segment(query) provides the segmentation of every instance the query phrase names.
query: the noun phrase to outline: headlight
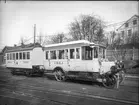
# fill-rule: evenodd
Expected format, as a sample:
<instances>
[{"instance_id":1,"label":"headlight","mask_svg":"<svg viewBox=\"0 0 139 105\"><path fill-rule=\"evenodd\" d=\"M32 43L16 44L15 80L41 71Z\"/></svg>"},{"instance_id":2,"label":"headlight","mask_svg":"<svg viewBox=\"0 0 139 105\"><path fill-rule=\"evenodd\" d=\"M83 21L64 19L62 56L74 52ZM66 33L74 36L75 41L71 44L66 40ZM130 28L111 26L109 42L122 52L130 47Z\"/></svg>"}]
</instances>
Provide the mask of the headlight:
<instances>
[{"instance_id":1,"label":"headlight","mask_svg":"<svg viewBox=\"0 0 139 105\"><path fill-rule=\"evenodd\" d=\"M116 72L117 70L116 66L113 66L110 68L111 72Z\"/></svg>"},{"instance_id":2,"label":"headlight","mask_svg":"<svg viewBox=\"0 0 139 105\"><path fill-rule=\"evenodd\" d=\"M44 69L44 67L45 66L41 65L40 64L39 69Z\"/></svg>"},{"instance_id":3,"label":"headlight","mask_svg":"<svg viewBox=\"0 0 139 105\"><path fill-rule=\"evenodd\" d=\"M116 67L119 68L124 68L124 65L122 61L118 61L116 62L115 63Z\"/></svg>"}]
</instances>

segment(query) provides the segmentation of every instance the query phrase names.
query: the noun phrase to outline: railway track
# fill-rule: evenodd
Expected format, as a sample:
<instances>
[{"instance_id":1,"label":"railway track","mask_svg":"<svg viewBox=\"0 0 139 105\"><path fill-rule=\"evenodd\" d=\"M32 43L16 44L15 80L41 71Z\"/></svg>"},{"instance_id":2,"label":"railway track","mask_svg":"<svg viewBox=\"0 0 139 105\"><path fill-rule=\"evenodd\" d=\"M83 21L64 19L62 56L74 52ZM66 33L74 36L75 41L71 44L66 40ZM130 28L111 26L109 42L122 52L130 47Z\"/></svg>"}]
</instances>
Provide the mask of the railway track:
<instances>
[{"instance_id":1,"label":"railway track","mask_svg":"<svg viewBox=\"0 0 139 105\"><path fill-rule=\"evenodd\" d=\"M23 80L26 79L30 80L33 79L34 80L42 79L46 78L47 80L47 76L41 77L27 77L23 75L15 75L17 76L10 75L2 75L1 77L0 75L0 80L1 80L7 82L6 81L9 82L7 81L11 81L11 77L16 78L16 76L18 81L19 79L20 81L19 76L21 78L25 78L20 80ZM127 88L131 87L134 88L138 88L138 86L130 85L126 85ZM77 82L75 83L78 83L78 81L76 82L76 81L77 80L74 81L67 81L67 83L74 83ZM120 84L120 88L123 87L125 87L125 84ZM99 87L103 87L103 86L99 86L96 84L97 85L92 85L96 87L96 86ZM5 80L3 80L1 79L5 78ZM83 84L88 84L84 82ZM116 88L115 90L117 90ZM49 78L49 80L50 80L50 79ZM40 81L41 81L42 80L40 80ZM53 81L53 80L52 79L52 81ZM56 80L56 82L57 82L57 81ZM93 82L92 81L92 83L93 83ZM94 83L95 83L95 82L94 81ZM106 87L104 87L104 88L105 88Z\"/></svg>"},{"instance_id":2,"label":"railway track","mask_svg":"<svg viewBox=\"0 0 139 105\"><path fill-rule=\"evenodd\" d=\"M108 97L98 94L90 94L83 91L85 90L80 91L74 90L62 90L55 88L49 88L49 86L44 86L44 84L40 83L36 85L35 81L44 81L45 77L42 79L41 77L33 78L29 78L25 76L18 76L7 75L8 72L8 74L11 73L6 71L6 74L0 76L0 83L1 91L6 92L8 91L12 93L10 94L15 94L21 96L28 97L32 97L32 98L44 101L49 100L49 102L54 103L52 102L62 105L60 104L67 105L73 105L77 102L75 101L70 103L66 103L66 101L61 101L54 99L52 101L52 98L43 98L42 99L41 94L50 94L61 96L66 97L78 98L83 98L91 100L93 99L98 100L109 101L117 103L130 104L128 105L134 104L132 105L137 105L139 104L138 101L131 101L127 99L128 100L118 98L118 99L114 97ZM117 94L119 92L123 92L124 90L124 88L122 89L112 89L107 91L115 92ZM90 85L92 86L90 87L96 88L100 87L98 88L105 90L105 88L94 85L95 86ZM128 93L132 93L133 97L137 93L133 91L127 91ZM139 87L127 86L130 88L137 88ZM49 81L52 81L54 83L58 83L58 84L60 83L52 80ZM0 96L4 97L8 97L10 96L1 95ZM31 93L33 92L37 93L37 94L33 94ZM89 87L91 86L86 86L86 84L85 83L85 87ZM3 76L6 79L4 80L3 81ZM121 85L120 87L125 87L123 86L125 85ZM27 84L26 81L29 81ZM16 90L16 89L20 89L21 90ZM38 95L36 95L39 94L40 94L40 96ZM66 84L68 83L63 83ZM69 82L68 85L70 84ZM14 97L17 98L19 97ZM18 78L20 77L20 79ZM78 85L80 85L79 83Z\"/></svg>"},{"instance_id":3,"label":"railway track","mask_svg":"<svg viewBox=\"0 0 139 105\"><path fill-rule=\"evenodd\" d=\"M10 96L8 95L0 95L0 96L5 97L16 99L23 101L27 101L29 104L31 101L24 98L25 97L30 98L28 99L32 99L35 100L33 99L38 100L40 101L36 102L38 104L42 104L42 101L46 103L44 104L49 103L49 105L52 105L50 104L55 105L55 104L58 105L56 104L63 105L70 105L72 104L62 102L60 101L53 100L49 98L44 98L37 95L34 95L27 93L19 91L17 91L9 89L4 88L0 90L0 92L5 92L9 94L10 94Z\"/></svg>"},{"instance_id":4,"label":"railway track","mask_svg":"<svg viewBox=\"0 0 139 105\"><path fill-rule=\"evenodd\" d=\"M38 91L43 93L45 90L46 94L47 92L51 93L56 92L56 94L62 94L60 93L64 94L65 94L65 93L69 95L73 95L74 96L76 92L77 97L78 96L93 97L99 99L99 98L102 99L111 100L120 102L129 103L136 104L139 102L132 102L123 100L110 97L106 97L104 94L104 96L100 95L102 96L88 94L84 92L81 92L73 90L68 91L66 90L59 90L55 88L47 89L50 87L44 86L38 85L40 86L33 84L27 84L27 83L23 85L23 83L21 86L21 84L17 86L18 85L10 84L6 84L6 85L2 83L0 83L0 87L4 87L5 88L6 87L10 89L10 88L14 89L16 86L17 90L18 88L22 90L28 90L28 89L32 91ZM120 92L116 90L111 90L111 92L116 92L114 91ZM136 94L132 93L133 96ZM0 82L2 82L1 80Z\"/></svg>"},{"instance_id":5,"label":"railway track","mask_svg":"<svg viewBox=\"0 0 139 105\"><path fill-rule=\"evenodd\" d=\"M21 82L22 81L23 83L24 80L31 81L31 85L34 81L35 80L34 86L36 82L37 81L41 82L40 81L43 83L44 83L45 80L43 80L48 78L43 77L45 78L40 77L36 77L35 79L35 77L31 78L29 78L25 76L9 76L8 79L6 74L5 76L0 77L0 82L4 82L2 83L6 82L4 83L14 82L15 79L16 82ZM136 93L136 90L138 90L138 86L134 86L130 85L126 86L123 84L121 84L120 87L120 89L116 89L115 87L115 89L111 89L111 91L125 91L125 87L126 89L126 91L134 93ZM101 88L105 89L105 87L95 84L96 85L92 85L84 82L84 83L81 84L87 86L91 87L89 86L94 87ZM70 84L74 84L72 83L76 84L75 83L74 81L68 81L70 82L65 82L65 84L67 83ZM43 87L44 84L39 84L39 85ZM56 82L58 81L49 80L49 81ZM80 83L79 84L77 80L76 83L77 84L79 85ZM4 80L3 81L3 77L7 79ZM132 89L133 90L130 89L131 87ZM12 79L10 78L13 77ZM12 80L13 78L14 80ZM48 81L47 79L46 81Z\"/></svg>"},{"instance_id":6,"label":"railway track","mask_svg":"<svg viewBox=\"0 0 139 105\"><path fill-rule=\"evenodd\" d=\"M3 85L4 89L3 87L0 91L3 91L8 92L6 91L10 92L9 91L15 94L27 96L29 96L33 98L43 99L42 98L40 95L43 94L50 94L57 95L62 97L64 94L64 98L66 96L70 97L74 97L76 98L83 97L89 99L87 98L91 99L92 98L102 100L111 101L120 103L129 104L138 105L138 102L128 101L126 100L116 99L108 97L93 95L88 94L84 94L77 92L73 91L75 92L70 91L62 90L61 91L56 89L49 89L48 91L48 89L44 91L36 89L31 89L33 88L35 87L33 86L24 87L22 86L18 86L18 87L16 86L16 88L20 89L18 91L14 89L15 87L15 86L11 85ZM46 98L46 99L44 98L43 100L48 100L52 101L66 105L71 105L76 103L71 103L71 104L64 102L59 101L55 99L53 101L52 97L50 98ZM30 90L29 87L31 88ZM34 93L36 94L31 94Z\"/></svg>"}]
</instances>

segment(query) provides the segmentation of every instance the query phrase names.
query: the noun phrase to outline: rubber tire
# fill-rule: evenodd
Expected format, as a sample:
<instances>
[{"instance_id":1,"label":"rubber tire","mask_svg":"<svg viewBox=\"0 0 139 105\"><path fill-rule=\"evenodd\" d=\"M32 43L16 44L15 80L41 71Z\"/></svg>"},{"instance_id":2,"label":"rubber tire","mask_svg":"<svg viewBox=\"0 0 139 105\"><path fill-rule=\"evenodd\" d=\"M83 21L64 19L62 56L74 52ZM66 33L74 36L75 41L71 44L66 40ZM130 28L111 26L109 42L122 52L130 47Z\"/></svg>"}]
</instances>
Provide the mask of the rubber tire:
<instances>
[{"instance_id":1,"label":"rubber tire","mask_svg":"<svg viewBox=\"0 0 139 105\"><path fill-rule=\"evenodd\" d=\"M117 80L115 76L107 75L106 77L105 75L102 79L102 82L103 86L109 89L112 89L116 86ZM110 83L105 83L109 81L110 81L112 82ZM106 80L106 81L105 82L105 80ZM110 84L110 85L109 86L109 84Z\"/></svg>"},{"instance_id":2,"label":"rubber tire","mask_svg":"<svg viewBox=\"0 0 139 105\"><path fill-rule=\"evenodd\" d=\"M65 81L65 76L64 72L60 69L56 69L55 71L54 69L54 74L56 81ZM64 77L61 77L62 75ZM58 77L59 75L60 77Z\"/></svg>"}]
</instances>

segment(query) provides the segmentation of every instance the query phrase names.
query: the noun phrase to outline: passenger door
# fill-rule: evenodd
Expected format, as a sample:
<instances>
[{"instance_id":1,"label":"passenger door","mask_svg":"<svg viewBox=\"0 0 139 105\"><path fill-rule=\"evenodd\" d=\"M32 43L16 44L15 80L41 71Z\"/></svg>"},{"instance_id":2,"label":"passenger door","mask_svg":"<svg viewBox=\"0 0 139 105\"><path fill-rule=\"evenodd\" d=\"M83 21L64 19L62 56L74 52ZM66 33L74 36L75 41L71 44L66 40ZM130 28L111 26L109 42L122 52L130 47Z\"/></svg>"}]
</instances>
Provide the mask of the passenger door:
<instances>
[{"instance_id":1,"label":"passenger door","mask_svg":"<svg viewBox=\"0 0 139 105\"><path fill-rule=\"evenodd\" d=\"M84 71L85 69L85 65L81 59L81 48L72 48L70 49L69 50L69 56L70 54L69 58L70 56L69 63L70 71Z\"/></svg>"},{"instance_id":2,"label":"passenger door","mask_svg":"<svg viewBox=\"0 0 139 105\"><path fill-rule=\"evenodd\" d=\"M44 51L44 66L46 70L50 70L51 60L50 62L50 57L49 54L50 56L50 51Z\"/></svg>"}]
</instances>

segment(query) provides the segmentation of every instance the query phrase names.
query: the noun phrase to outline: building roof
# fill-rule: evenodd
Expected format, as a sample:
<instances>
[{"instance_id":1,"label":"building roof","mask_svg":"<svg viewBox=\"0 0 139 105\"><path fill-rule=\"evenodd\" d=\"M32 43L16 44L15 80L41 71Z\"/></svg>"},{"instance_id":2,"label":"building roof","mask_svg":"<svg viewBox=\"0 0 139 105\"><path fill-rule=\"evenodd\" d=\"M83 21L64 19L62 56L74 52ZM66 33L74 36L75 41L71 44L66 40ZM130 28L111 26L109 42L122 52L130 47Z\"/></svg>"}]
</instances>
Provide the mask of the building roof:
<instances>
[{"instance_id":1,"label":"building roof","mask_svg":"<svg viewBox=\"0 0 139 105\"><path fill-rule=\"evenodd\" d=\"M133 16L123 23L117 30L119 29L126 23L131 19L134 17L135 17L139 18L139 15L133 15Z\"/></svg>"},{"instance_id":2,"label":"building roof","mask_svg":"<svg viewBox=\"0 0 139 105\"><path fill-rule=\"evenodd\" d=\"M105 32L108 32L117 30L118 27L119 29L119 25L120 26L124 23L126 22L124 21L120 22L107 25L104 29Z\"/></svg>"}]
</instances>

